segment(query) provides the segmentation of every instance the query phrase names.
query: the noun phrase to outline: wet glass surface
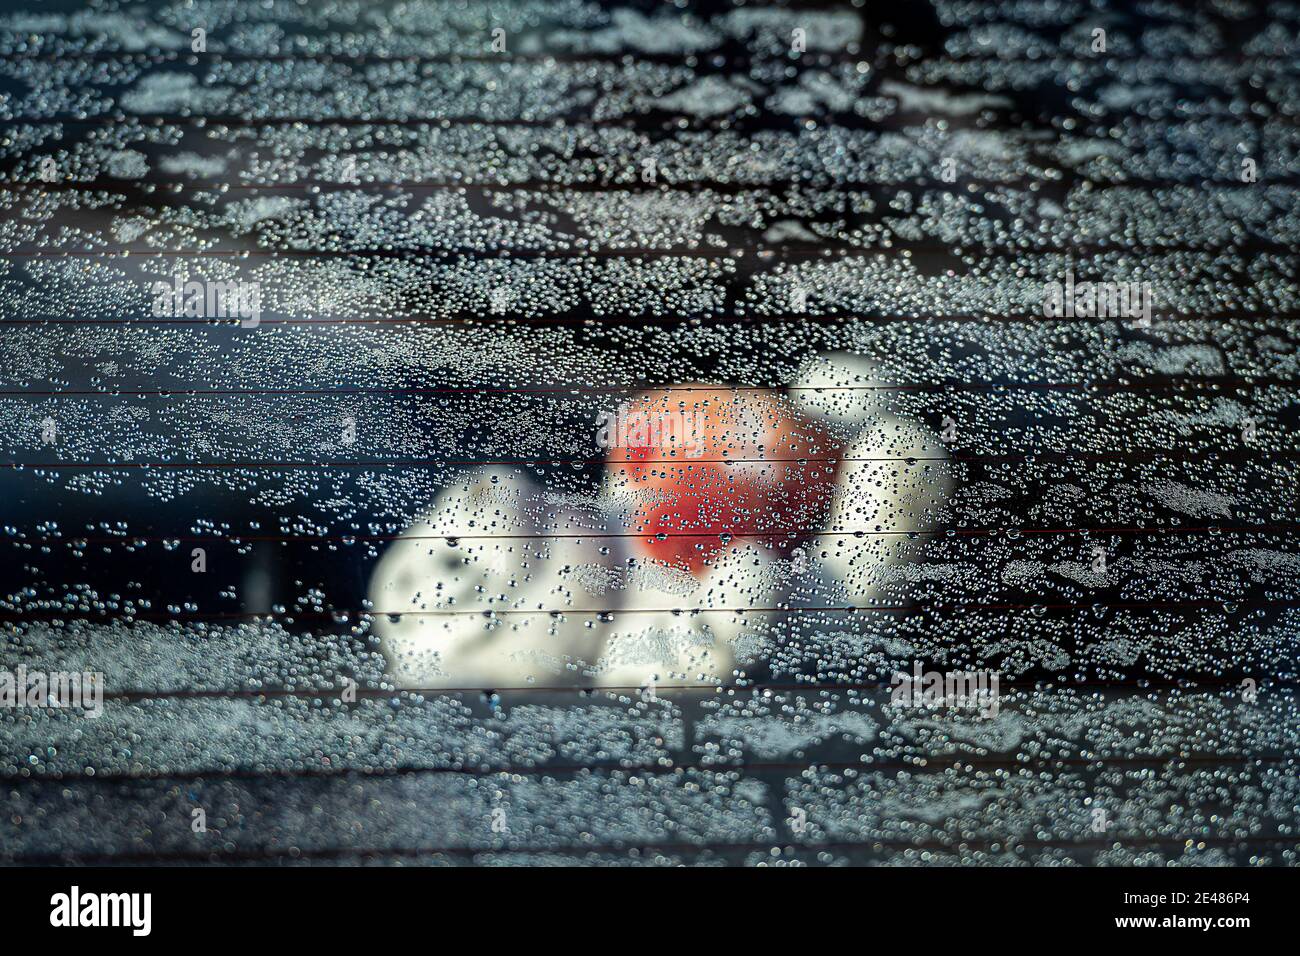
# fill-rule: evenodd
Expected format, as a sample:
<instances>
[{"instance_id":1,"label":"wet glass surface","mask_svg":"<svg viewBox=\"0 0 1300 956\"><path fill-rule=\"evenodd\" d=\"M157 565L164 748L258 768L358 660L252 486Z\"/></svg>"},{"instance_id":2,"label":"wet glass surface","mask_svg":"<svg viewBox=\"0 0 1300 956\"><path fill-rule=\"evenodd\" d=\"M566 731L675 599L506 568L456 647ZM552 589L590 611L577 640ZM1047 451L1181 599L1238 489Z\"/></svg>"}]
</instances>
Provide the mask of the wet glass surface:
<instances>
[{"instance_id":1,"label":"wet glass surface","mask_svg":"<svg viewBox=\"0 0 1300 956\"><path fill-rule=\"evenodd\" d=\"M1300 553L1296 548L1298 11L1249 3L1147 4L1101 13L1080 2L825 7L558 3L18 4L0 14L0 469L1 676L94 675L91 704L0 698L0 858L7 862L798 864L1294 864L1300 847L1296 688ZM936 698L923 696L928 673L947 678Z\"/></svg>"}]
</instances>

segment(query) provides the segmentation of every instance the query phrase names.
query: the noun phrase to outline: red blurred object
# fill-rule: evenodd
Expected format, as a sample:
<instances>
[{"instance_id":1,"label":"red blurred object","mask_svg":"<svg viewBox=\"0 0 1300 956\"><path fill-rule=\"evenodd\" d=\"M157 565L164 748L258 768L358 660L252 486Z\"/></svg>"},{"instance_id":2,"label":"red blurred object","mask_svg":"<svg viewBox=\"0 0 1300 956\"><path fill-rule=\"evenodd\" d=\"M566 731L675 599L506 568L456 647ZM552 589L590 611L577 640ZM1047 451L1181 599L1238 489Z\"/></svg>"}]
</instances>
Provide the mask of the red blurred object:
<instances>
[{"instance_id":1,"label":"red blurred object","mask_svg":"<svg viewBox=\"0 0 1300 956\"><path fill-rule=\"evenodd\" d=\"M639 394L624 406L611 429L609 463L612 477L630 484L640 500L634 515L634 529L647 533L639 544L646 557L701 575L718 552L735 540L755 540L786 555L822 523L829 512L843 445L829 434L821 422L800 414L766 392L729 391L700 385L697 390Z\"/></svg>"}]
</instances>

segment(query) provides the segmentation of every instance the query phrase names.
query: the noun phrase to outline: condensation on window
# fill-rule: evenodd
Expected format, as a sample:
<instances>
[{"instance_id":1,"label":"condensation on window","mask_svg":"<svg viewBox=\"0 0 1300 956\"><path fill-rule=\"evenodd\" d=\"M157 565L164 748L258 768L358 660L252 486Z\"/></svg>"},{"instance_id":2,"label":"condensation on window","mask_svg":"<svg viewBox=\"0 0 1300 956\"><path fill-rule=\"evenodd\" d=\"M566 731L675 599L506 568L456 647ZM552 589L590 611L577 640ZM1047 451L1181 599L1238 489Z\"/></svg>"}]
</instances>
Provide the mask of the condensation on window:
<instances>
[{"instance_id":1,"label":"condensation on window","mask_svg":"<svg viewBox=\"0 0 1300 956\"><path fill-rule=\"evenodd\" d=\"M22 4L0 16L0 618L0 858L8 862L414 862L466 864L1296 864L1300 552L1297 548L1297 11L1250 1L1101 11L1084 2L855 4L811 11L721 3L241 3Z\"/></svg>"}]
</instances>

